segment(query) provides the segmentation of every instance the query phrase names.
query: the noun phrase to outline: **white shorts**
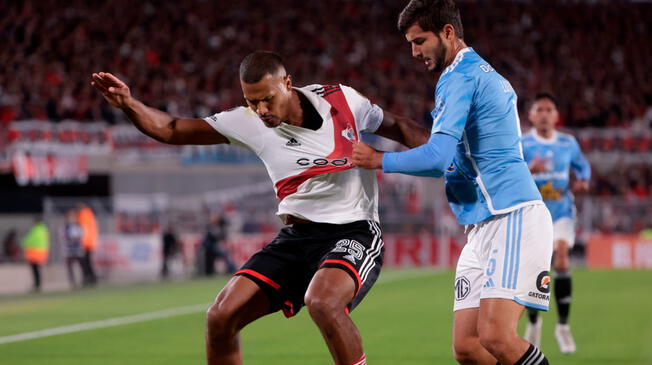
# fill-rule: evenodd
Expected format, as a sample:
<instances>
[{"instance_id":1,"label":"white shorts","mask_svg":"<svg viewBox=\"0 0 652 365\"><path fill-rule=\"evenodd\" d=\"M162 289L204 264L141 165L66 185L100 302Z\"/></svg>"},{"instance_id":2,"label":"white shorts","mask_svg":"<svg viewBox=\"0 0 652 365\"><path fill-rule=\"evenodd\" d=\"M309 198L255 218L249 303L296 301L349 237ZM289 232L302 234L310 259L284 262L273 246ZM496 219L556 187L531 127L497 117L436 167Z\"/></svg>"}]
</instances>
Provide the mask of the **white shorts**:
<instances>
[{"instance_id":1,"label":"white shorts","mask_svg":"<svg viewBox=\"0 0 652 365\"><path fill-rule=\"evenodd\" d=\"M454 311L479 307L481 298L500 298L513 300L522 305L532 308L547 311L550 297L550 278L549 273L553 249L553 229L551 215L544 204L525 206L507 214L499 215L468 227L467 242L463 249L457 265L456 274Z\"/></svg>"},{"instance_id":2,"label":"white shorts","mask_svg":"<svg viewBox=\"0 0 652 365\"><path fill-rule=\"evenodd\" d=\"M553 241L563 240L567 242L570 248L574 247L575 239L575 220L569 217L560 218L553 222Z\"/></svg>"}]
</instances>

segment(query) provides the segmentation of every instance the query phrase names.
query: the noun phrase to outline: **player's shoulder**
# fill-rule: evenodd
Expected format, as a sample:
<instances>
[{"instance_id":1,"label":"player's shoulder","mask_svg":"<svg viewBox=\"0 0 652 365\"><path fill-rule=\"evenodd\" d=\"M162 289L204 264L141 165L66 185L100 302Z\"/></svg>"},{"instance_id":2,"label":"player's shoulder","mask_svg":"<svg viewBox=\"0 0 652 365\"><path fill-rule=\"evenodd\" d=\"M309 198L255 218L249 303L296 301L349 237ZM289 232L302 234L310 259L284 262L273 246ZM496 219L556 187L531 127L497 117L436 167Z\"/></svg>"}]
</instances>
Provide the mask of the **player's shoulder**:
<instances>
[{"instance_id":1,"label":"player's shoulder","mask_svg":"<svg viewBox=\"0 0 652 365\"><path fill-rule=\"evenodd\" d=\"M454 60L442 73L439 79L437 86L438 89L446 89L452 87L462 82L474 82L478 77L478 70L480 70L479 56L470 48L466 48L458 53Z\"/></svg>"},{"instance_id":2,"label":"player's shoulder","mask_svg":"<svg viewBox=\"0 0 652 365\"><path fill-rule=\"evenodd\" d=\"M368 98L352 87L341 84L312 84L299 89L301 89L313 93L318 96L332 101L331 97L339 93L343 95L346 102L349 106L355 108L361 105L368 105Z\"/></svg>"},{"instance_id":3,"label":"player's shoulder","mask_svg":"<svg viewBox=\"0 0 652 365\"><path fill-rule=\"evenodd\" d=\"M309 92L321 97L326 97L335 93L343 92L343 90L346 86L339 84L311 84L298 88L305 92Z\"/></svg>"},{"instance_id":4,"label":"player's shoulder","mask_svg":"<svg viewBox=\"0 0 652 365\"><path fill-rule=\"evenodd\" d=\"M442 77L451 78L455 78L468 77L473 78L478 77L482 71L493 70L490 65L471 48L469 47L459 51L452 63L442 72Z\"/></svg>"},{"instance_id":5,"label":"player's shoulder","mask_svg":"<svg viewBox=\"0 0 652 365\"><path fill-rule=\"evenodd\" d=\"M252 119L256 119L257 115L251 108L242 106L238 106L221 112L216 113L203 119L209 122L220 122L238 119L240 121Z\"/></svg>"}]
</instances>

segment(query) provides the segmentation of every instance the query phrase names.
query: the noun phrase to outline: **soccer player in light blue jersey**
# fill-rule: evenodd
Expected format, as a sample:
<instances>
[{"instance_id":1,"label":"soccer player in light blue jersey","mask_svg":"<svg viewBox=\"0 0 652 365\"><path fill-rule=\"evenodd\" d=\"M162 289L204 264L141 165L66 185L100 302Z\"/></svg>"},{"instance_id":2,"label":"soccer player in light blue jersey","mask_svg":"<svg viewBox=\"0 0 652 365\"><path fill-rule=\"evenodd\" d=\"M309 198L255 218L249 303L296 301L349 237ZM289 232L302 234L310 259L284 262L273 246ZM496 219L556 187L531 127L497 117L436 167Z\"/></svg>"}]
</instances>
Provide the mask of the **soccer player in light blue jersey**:
<instances>
[{"instance_id":1,"label":"soccer player in light blue jersey","mask_svg":"<svg viewBox=\"0 0 652 365\"><path fill-rule=\"evenodd\" d=\"M511 85L471 48L465 44L459 11L452 0L412 0L400 14L398 25L411 45L413 56L422 61L431 72L441 73L436 88L432 133L428 143L410 150L396 153L381 153L360 142L354 148L353 161L357 166L420 176L445 177L447 197L459 223L466 226L467 241L456 268L453 335L455 359L461 364L514 365L548 364L546 357L533 345L520 338L516 326L525 307L548 310L550 283L549 272L553 246L552 220L523 158L516 95Z\"/></svg>"},{"instance_id":2,"label":"soccer player in light blue jersey","mask_svg":"<svg viewBox=\"0 0 652 365\"><path fill-rule=\"evenodd\" d=\"M559 117L556 99L551 94L543 93L536 96L529 112L529 119L534 128L522 138L524 156L545 203L551 213L553 220L553 238L554 242L553 265L555 272L553 286L558 312L558 322L555 329L555 336L562 353L575 353L576 347L568 322L571 298L571 277L569 269L569 250L574 246L575 232L575 210L572 190L577 193L587 191L591 172L590 165L582 153L576 140L573 136L554 130ZM538 346L541 340L542 319L536 311L529 311L529 320L526 328L525 339ZM571 169L576 177L572 188L570 182L570 173Z\"/></svg>"}]
</instances>

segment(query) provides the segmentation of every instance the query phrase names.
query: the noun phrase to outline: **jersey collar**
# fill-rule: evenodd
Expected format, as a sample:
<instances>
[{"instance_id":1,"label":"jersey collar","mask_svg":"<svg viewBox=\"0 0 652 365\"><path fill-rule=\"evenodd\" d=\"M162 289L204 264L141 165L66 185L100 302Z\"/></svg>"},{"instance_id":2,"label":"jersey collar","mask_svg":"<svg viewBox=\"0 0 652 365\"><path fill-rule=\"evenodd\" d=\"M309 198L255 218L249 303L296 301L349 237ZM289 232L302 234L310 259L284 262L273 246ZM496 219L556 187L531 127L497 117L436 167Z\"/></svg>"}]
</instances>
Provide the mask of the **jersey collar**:
<instances>
[{"instance_id":1,"label":"jersey collar","mask_svg":"<svg viewBox=\"0 0 652 365\"><path fill-rule=\"evenodd\" d=\"M455 57L453 62L443 71L442 75L448 73L448 72L452 72L463 59L465 54L474 50L473 49L472 47L465 47L459 51Z\"/></svg>"},{"instance_id":2,"label":"jersey collar","mask_svg":"<svg viewBox=\"0 0 652 365\"><path fill-rule=\"evenodd\" d=\"M295 91L302 93L310 102L313 105L324 121L330 116L331 106L325 99L308 90L304 90L303 88L293 87Z\"/></svg>"},{"instance_id":3,"label":"jersey collar","mask_svg":"<svg viewBox=\"0 0 652 365\"><path fill-rule=\"evenodd\" d=\"M552 137L548 138L546 138L538 134L535 128L532 128L531 133L534 139L543 144L554 144L557 140L558 135L557 131L553 131Z\"/></svg>"}]
</instances>

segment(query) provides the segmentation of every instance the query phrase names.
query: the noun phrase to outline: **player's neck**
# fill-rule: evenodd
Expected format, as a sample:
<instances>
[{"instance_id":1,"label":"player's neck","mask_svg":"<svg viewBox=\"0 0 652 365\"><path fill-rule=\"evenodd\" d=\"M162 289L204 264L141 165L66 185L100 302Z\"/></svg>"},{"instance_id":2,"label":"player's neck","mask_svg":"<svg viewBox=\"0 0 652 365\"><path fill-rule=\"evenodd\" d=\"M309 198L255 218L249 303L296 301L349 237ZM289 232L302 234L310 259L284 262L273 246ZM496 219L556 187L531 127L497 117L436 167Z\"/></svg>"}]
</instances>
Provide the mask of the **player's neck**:
<instances>
[{"instance_id":1,"label":"player's neck","mask_svg":"<svg viewBox=\"0 0 652 365\"><path fill-rule=\"evenodd\" d=\"M446 67L450 66L454 61L459 52L464 49L468 47L462 39L456 39L453 44L453 45L451 49L451 54L450 54L446 63Z\"/></svg>"},{"instance_id":2,"label":"player's neck","mask_svg":"<svg viewBox=\"0 0 652 365\"><path fill-rule=\"evenodd\" d=\"M303 122L303 117L304 113L301 107L301 103L297 91L293 89L292 92L292 96L290 102L290 112L287 124L301 127L304 123Z\"/></svg>"},{"instance_id":3,"label":"player's neck","mask_svg":"<svg viewBox=\"0 0 652 365\"><path fill-rule=\"evenodd\" d=\"M535 129L536 132L539 137L546 139L552 139L555 135L555 131L552 127L551 129Z\"/></svg>"}]
</instances>

